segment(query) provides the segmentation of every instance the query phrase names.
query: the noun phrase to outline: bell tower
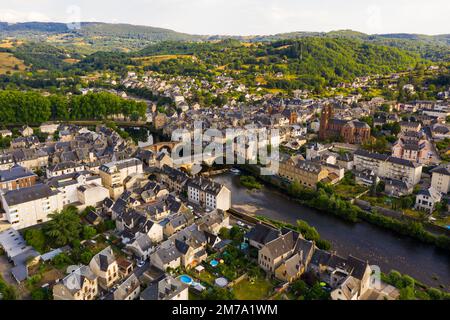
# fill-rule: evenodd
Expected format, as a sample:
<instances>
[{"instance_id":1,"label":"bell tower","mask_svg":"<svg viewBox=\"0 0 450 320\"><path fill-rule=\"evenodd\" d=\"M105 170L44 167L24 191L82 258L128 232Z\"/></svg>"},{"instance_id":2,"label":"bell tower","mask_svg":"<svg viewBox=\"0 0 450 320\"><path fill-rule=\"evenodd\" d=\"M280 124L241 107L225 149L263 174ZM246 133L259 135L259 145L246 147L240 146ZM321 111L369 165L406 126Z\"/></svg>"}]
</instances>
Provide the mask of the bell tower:
<instances>
[{"instance_id":1,"label":"bell tower","mask_svg":"<svg viewBox=\"0 0 450 320\"><path fill-rule=\"evenodd\" d=\"M326 104L323 108L322 110L320 122L319 137L321 140L325 140L327 137L327 133L329 122L333 115L333 110L331 104Z\"/></svg>"}]
</instances>

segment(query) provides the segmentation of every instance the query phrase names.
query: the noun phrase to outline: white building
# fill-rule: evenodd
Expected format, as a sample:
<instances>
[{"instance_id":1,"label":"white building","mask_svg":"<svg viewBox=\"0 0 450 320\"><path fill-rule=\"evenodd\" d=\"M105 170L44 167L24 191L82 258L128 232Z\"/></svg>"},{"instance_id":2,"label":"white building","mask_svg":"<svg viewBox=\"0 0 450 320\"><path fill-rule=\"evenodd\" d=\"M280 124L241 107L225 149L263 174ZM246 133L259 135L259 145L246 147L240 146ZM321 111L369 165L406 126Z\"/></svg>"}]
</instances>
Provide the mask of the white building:
<instances>
[{"instance_id":1,"label":"white building","mask_svg":"<svg viewBox=\"0 0 450 320\"><path fill-rule=\"evenodd\" d=\"M440 167L436 168L431 171L432 175L431 187L442 193L447 194L450 190L450 171L445 167Z\"/></svg>"},{"instance_id":2,"label":"white building","mask_svg":"<svg viewBox=\"0 0 450 320\"><path fill-rule=\"evenodd\" d=\"M82 164L76 163L72 161L66 161L68 162L63 162L53 165L48 166L46 170L46 175L48 179L56 177L73 173L80 172L85 170L85 166Z\"/></svg>"},{"instance_id":3,"label":"white building","mask_svg":"<svg viewBox=\"0 0 450 320\"><path fill-rule=\"evenodd\" d=\"M49 219L48 215L57 211L60 211L63 207L62 203L59 200L58 192L51 189L47 184L38 184L31 187L14 190L3 193L0 194L1 201L5 214L6 220L11 224L14 229L20 229L28 227L48 221Z\"/></svg>"},{"instance_id":4,"label":"white building","mask_svg":"<svg viewBox=\"0 0 450 320\"><path fill-rule=\"evenodd\" d=\"M354 154L354 166L357 171L370 170L374 171L375 175L381 178L386 178L399 180L404 182L411 186L418 184L420 182L422 170L422 165L411 161L376 153L371 153L364 150L357 150Z\"/></svg>"},{"instance_id":5,"label":"white building","mask_svg":"<svg viewBox=\"0 0 450 320\"><path fill-rule=\"evenodd\" d=\"M111 162L100 166L99 171L101 178L103 187L104 185L109 191L111 197L115 200L123 193L124 189L124 182L127 177L135 175L139 175L143 173L143 165L141 160L134 158L124 160Z\"/></svg>"},{"instance_id":6,"label":"white building","mask_svg":"<svg viewBox=\"0 0 450 320\"><path fill-rule=\"evenodd\" d=\"M55 123L44 123L40 125L40 130L42 133L53 134L58 130L59 125Z\"/></svg>"},{"instance_id":7,"label":"white building","mask_svg":"<svg viewBox=\"0 0 450 320\"><path fill-rule=\"evenodd\" d=\"M102 186L100 176L92 174L86 171L59 176L51 179L48 181L48 185L59 191L59 196L62 206L73 205L77 206L79 210L83 210L86 206L95 206L109 196L109 191Z\"/></svg>"},{"instance_id":8,"label":"white building","mask_svg":"<svg viewBox=\"0 0 450 320\"><path fill-rule=\"evenodd\" d=\"M441 193L432 187L428 188L430 189L424 190L420 190L416 197L416 201L415 208L419 210L425 211L431 213L434 211L436 204L440 202L442 198L442 197Z\"/></svg>"},{"instance_id":9,"label":"white building","mask_svg":"<svg viewBox=\"0 0 450 320\"><path fill-rule=\"evenodd\" d=\"M211 180L202 178L191 179L188 183L188 200L193 203L197 204L204 208L212 210L217 209L221 210L226 211L231 208L231 191L226 187Z\"/></svg>"}]
</instances>

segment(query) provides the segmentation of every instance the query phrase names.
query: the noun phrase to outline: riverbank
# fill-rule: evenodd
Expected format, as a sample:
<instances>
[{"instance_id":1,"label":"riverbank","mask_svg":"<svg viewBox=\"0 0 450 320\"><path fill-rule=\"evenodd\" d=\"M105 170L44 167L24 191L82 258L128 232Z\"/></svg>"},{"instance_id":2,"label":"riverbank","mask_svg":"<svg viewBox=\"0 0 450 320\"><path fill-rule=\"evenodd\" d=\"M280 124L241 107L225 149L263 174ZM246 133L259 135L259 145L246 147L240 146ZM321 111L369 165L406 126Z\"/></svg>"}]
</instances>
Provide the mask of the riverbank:
<instances>
[{"instance_id":1,"label":"riverbank","mask_svg":"<svg viewBox=\"0 0 450 320\"><path fill-rule=\"evenodd\" d=\"M257 179L278 189L290 199L308 207L332 214L352 223L357 223L362 220L380 227L385 228L405 236L408 236L425 243L431 244L450 252L450 237L443 234L437 235L426 230L420 222L415 222L407 220L400 220L373 212L368 212L353 204L348 201L341 199L339 195L334 193L332 189L324 185L319 185L317 191L304 188L300 186L294 186L294 184L283 183L278 177L272 176L262 176L258 174L258 169L247 165L243 165L238 168L253 176Z\"/></svg>"},{"instance_id":2,"label":"riverbank","mask_svg":"<svg viewBox=\"0 0 450 320\"><path fill-rule=\"evenodd\" d=\"M450 294L439 289L432 287L426 285L408 275L399 272L395 270L391 270L387 273L382 273L382 279L383 281L392 285L400 290L400 299L409 300L419 299L420 300L446 300L450 299ZM305 239L314 241L317 247L323 250L330 251L329 243L325 240L323 240L315 228L310 226L304 221L298 220L296 225L279 221L262 216L256 216L243 213L234 209L230 209L229 213L235 217L253 225L256 223L261 223L274 228L287 228L299 232Z\"/></svg>"},{"instance_id":3,"label":"riverbank","mask_svg":"<svg viewBox=\"0 0 450 320\"><path fill-rule=\"evenodd\" d=\"M396 232L379 227L362 220L358 223L350 222L332 214L311 208L291 199L286 193L267 184L260 190L250 191L240 184L238 175L231 173L226 173L211 177L217 182L225 185L231 190L232 198L232 208L245 213L256 216L262 216L295 225L297 220L305 221L319 232L321 238L331 242L333 250L342 256L354 255L370 262L371 265L377 265L383 270L398 270L404 274L408 274L425 284L434 287L445 286L446 290L450 290L450 256L447 251L442 250L431 244L427 244L409 237L400 235Z\"/></svg>"}]
</instances>

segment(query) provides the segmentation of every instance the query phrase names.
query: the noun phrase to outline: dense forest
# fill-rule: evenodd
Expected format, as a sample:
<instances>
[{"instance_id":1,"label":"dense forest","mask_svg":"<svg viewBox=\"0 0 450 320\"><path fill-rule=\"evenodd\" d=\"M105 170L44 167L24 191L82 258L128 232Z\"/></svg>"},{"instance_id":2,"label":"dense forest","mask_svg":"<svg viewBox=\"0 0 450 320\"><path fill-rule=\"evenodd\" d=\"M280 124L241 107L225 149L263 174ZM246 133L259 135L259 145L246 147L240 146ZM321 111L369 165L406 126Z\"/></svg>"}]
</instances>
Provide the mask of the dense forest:
<instances>
[{"instance_id":1,"label":"dense forest","mask_svg":"<svg viewBox=\"0 0 450 320\"><path fill-rule=\"evenodd\" d=\"M51 120L74 120L95 119L102 120L112 116L122 115L127 118L134 121L145 118L146 107L146 103L123 99L113 94L105 92L95 93L91 93L84 95L76 95L69 97L57 95L44 96L36 92L26 92L5 90L0 92L0 123L4 124L25 123L39 123Z\"/></svg>"},{"instance_id":2,"label":"dense forest","mask_svg":"<svg viewBox=\"0 0 450 320\"><path fill-rule=\"evenodd\" d=\"M227 40L216 43L176 43L168 42L152 45L140 51L139 55L185 54L194 56L198 59L170 59L146 67L146 69L174 75L190 75L210 77L216 74L219 68L248 84L256 81L262 77L268 88L296 89L301 88L313 88L328 85L335 85L343 81L348 81L360 76L371 74L384 74L409 69L422 60L418 55L410 53L394 48L369 44L358 40L321 38L305 38L300 40L285 40L248 46L243 45L235 40Z\"/></svg>"}]
</instances>

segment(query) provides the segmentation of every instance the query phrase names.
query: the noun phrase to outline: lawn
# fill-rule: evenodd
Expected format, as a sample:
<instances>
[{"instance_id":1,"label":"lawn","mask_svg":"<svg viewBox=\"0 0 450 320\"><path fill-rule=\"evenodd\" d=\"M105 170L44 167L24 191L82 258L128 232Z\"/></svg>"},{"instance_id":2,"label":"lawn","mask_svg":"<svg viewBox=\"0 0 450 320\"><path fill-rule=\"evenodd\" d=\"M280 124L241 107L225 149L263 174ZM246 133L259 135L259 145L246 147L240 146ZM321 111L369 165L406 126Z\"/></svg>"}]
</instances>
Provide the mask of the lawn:
<instances>
[{"instance_id":1,"label":"lawn","mask_svg":"<svg viewBox=\"0 0 450 320\"><path fill-rule=\"evenodd\" d=\"M249 279L244 280L233 286L232 290L235 295L236 299L241 300L260 300L268 298L273 288L273 286L271 282L263 278L258 278L252 283Z\"/></svg>"},{"instance_id":2,"label":"lawn","mask_svg":"<svg viewBox=\"0 0 450 320\"><path fill-rule=\"evenodd\" d=\"M193 279L198 280L202 283L207 284L211 286L214 285L214 282L217 277L216 277L207 270L205 269L203 272L199 273L195 272L194 270L190 270L186 272L187 274L193 278Z\"/></svg>"},{"instance_id":3,"label":"lawn","mask_svg":"<svg viewBox=\"0 0 450 320\"><path fill-rule=\"evenodd\" d=\"M450 216L447 216L443 217L438 214L434 214L433 217L437 219L434 224L444 227L450 226Z\"/></svg>"},{"instance_id":4,"label":"lawn","mask_svg":"<svg viewBox=\"0 0 450 320\"><path fill-rule=\"evenodd\" d=\"M355 185L339 184L334 187L336 194L337 194L346 199L353 198L358 195L368 190L368 188L360 185Z\"/></svg>"}]
</instances>

